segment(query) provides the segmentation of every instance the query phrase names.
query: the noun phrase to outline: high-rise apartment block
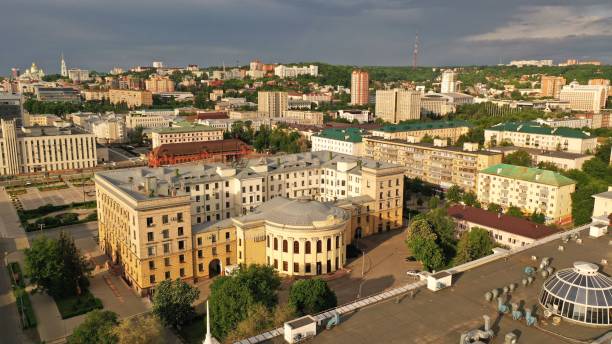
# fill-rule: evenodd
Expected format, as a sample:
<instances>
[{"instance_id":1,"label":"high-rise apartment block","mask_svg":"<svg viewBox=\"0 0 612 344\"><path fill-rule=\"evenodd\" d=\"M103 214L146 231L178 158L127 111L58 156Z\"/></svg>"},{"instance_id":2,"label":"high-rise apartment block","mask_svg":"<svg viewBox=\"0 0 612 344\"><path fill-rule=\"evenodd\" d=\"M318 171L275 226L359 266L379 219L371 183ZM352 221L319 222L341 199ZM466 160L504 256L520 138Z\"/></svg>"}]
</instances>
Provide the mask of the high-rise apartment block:
<instances>
[{"instance_id":1,"label":"high-rise apartment block","mask_svg":"<svg viewBox=\"0 0 612 344\"><path fill-rule=\"evenodd\" d=\"M573 82L561 89L559 99L562 101L568 101L570 104L570 108L575 111L586 111L594 113L600 113L602 108L605 108L608 94L608 87L601 85L580 85L576 82Z\"/></svg>"},{"instance_id":2,"label":"high-rise apartment block","mask_svg":"<svg viewBox=\"0 0 612 344\"><path fill-rule=\"evenodd\" d=\"M517 207L527 214L539 213L544 215L547 223L569 224L572 220L572 202L571 195L575 189L576 182L556 172L534 168L504 164L498 164L480 171L478 178L478 200L485 205L495 203L506 209L510 207Z\"/></svg>"},{"instance_id":3,"label":"high-rise apartment block","mask_svg":"<svg viewBox=\"0 0 612 344\"><path fill-rule=\"evenodd\" d=\"M554 128L537 124L532 122L508 122L497 124L489 128L485 129L485 145L489 147L506 144L510 144L519 147L533 148L542 150L555 151L561 151L573 153L586 153L587 151L594 152L597 145L597 138L589 134L578 129L566 128L562 127L558 128Z\"/></svg>"},{"instance_id":4,"label":"high-rise apartment block","mask_svg":"<svg viewBox=\"0 0 612 344\"><path fill-rule=\"evenodd\" d=\"M456 92L456 85L457 79L456 81L457 73L454 71L449 69L442 71L441 82L441 93L452 93Z\"/></svg>"},{"instance_id":5,"label":"high-rise apartment block","mask_svg":"<svg viewBox=\"0 0 612 344\"><path fill-rule=\"evenodd\" d=\"M146 294L158 283L166 279L196 280L215 276L225 267L242 263L271 264L280 274L314 276L334 271L343 266L345 247L356 238L401 227L403 198L403 170L400 166L323 151L248 160L242 167L213 164L193 164L154 168L147 167L100 172L95 177L98 213L99 246L115 263L120 264L123 276L138 293ZM335 202L334 206L318 202Z\"/></svg>"},{"instance_id":6,"label":"high-rise apartment block","mask_svg":"<svg viewBox=\"0 0 612 344\"><path fill-rule=\"evenodd\" d=\"M391 123L397 123L401 121L408 120L420 119L421 113L421 93L416 91L401 89L395 89L391 90L376 90L376 100L375 113L376 117Z\"/></svg>"},{"instance_id":7,"label":"high-rise apartment block","mask_svg":"<svg viewBox=\"0 0 612 344\"><path fill-rule=\"evenodd\" d=\"M23 127L19 131L14 120L0 120L1 124L0 151L0 175L12 175L48 171L93 168L97 165L96 144L94 134L81 132L75 129L62 129L54 127Z\"/></svg>"},{"instance_id":8,"label":"high-rise apartment block","mask_svg":"<svg viewBox=\"0 0 612 344\"><path fill-rule=\"evenodd\" d=\"M445 139L435 139L433 143L411 143L400 140L389 140L377 137L370 136L363 138L363 148L366 156L374 160L406 166L405 176L412 178L418 178L426 182L434 184L444 188L448 188L453 185L457 185L466 190L476 192L477 176L479 171L488 167L502 162L502 153L479 150L478 143L464 143L463 147L448 146Z\"/></svg>"},{"instance_id":9,"label":"high-rise apartment block","mask_svg":"<svg viewBox=\"0 0 612 344\"><path fill-rule=\"evenodd\" d=\"M287 92L261 91L258 94L258 112L268 117L283 117L285 112L288 110L288 96Z\"/></svg>"},{"instance_id":10,"label":"high-rise apartment block","mask_svg":"<svg viewBox=\"0 0 612 344\"><path fill-rule=\"evenodd\" d=\"M541 84L540 97L552 97L556 99L559 99L561 89L566 83L565 77L560 76L551 76L543 75L541 78Z\"/></svg>"},{"instance_id":11,"label":"high-rise apartment block","mask_svg":"<svg viewBox=\"0 0 612 344\"><path fill-rule=\"evenodd\" d=\"M131 90L123 89L110 89L109 92L109 100L111 104L118 104L125 103L129 109L142 106L152 106L153 104L152 93L149 91Z\"/></svg>"},{"instance_id":12,"label":"high-rise apartment block","mask_svg":"<svg viewBox=\"0 0 612 344\"><path fill-rule=\"evenodd\" d=\"M356 105L367 105L369 102L369 75L367 71L359 70L353 70L351 76L351 104Z\"/></svg>"},{"instance_id":13,"label":"high-rise apartment block","mask_svg":"<svg viewBox=\"0 0 612 344\"><path fill-rule=\"evenodd\" d=\"M174 81L168 77L165 77L157 75L152 75L149 79L145 80L145 89L153 93L174 92L175 88Z\"/></svg>"}]
</instances>

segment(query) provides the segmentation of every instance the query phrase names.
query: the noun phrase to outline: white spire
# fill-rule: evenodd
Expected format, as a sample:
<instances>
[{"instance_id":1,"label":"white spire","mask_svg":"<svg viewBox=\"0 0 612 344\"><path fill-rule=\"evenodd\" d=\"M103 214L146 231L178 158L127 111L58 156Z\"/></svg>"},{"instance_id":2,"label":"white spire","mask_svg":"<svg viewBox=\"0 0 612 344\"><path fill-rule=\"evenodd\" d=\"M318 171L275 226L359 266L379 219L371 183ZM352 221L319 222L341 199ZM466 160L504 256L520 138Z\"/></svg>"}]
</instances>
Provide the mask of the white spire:
<instances>
[{"instance_id":1,"label":"white spire","mask_svg":"<svg viewBox=\"0 0 612 344\"><path fill-rule=\"evenodd\" d=\"M206 304L206 335L203 344L219 344L219 341L213 337L212 336L210 326L210 320L209 303L207 299Z\"/></svg>"},{"instance_id":2,"label":"white spire","mask_svg":"<svg viewBox=\"0 0 612 344\"><path fill-rule=\"evenodd\" d=\"M67 77L68 75L66 63L65 61L63 51L61 54L60 69L60 73L62 77Z\"/></svg>"}]
</instances>

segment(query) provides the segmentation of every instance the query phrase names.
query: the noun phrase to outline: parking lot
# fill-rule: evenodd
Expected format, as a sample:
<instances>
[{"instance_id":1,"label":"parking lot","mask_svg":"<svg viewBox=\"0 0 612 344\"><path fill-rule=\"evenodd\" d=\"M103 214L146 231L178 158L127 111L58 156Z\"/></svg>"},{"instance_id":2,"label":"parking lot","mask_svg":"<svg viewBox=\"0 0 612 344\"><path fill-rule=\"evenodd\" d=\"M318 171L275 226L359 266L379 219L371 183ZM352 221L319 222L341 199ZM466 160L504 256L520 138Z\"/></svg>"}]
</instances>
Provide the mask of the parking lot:
<instances>
[{"instance_id":1,"label":"parking lot","mask_svg":"<svg viewBox=\"0 0 612 344\"><path fill-rule=\"evenodd\" d=\"M69 186L68 188L62 189L42 191L35 187L26 188L27 193L19 195L17 197L21 203L24 210L34 209L47 204L60 205L69 204L75 202L81 202L95 200L94 186L88 186L80 187Z\"/></svg>"}]
</instances>

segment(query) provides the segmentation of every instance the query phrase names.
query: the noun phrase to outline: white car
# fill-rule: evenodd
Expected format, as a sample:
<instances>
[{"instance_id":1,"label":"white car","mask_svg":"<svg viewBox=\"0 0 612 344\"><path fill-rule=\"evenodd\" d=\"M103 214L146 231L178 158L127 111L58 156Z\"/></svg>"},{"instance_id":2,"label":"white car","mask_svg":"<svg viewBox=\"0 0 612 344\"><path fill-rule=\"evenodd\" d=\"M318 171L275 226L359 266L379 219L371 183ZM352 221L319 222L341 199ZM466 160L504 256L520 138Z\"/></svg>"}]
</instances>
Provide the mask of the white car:
<instances>
[{"instance_id":1,"label":"white car","mask_svg":"<svg viewBox=\"0 0 612 344\"><path fill-rule=\"evenodd\" d=\"M420 278L420 271L416 270L410 270L406 272L407 275L412 277L419 278Z\"/></svg>"}]
</instances>

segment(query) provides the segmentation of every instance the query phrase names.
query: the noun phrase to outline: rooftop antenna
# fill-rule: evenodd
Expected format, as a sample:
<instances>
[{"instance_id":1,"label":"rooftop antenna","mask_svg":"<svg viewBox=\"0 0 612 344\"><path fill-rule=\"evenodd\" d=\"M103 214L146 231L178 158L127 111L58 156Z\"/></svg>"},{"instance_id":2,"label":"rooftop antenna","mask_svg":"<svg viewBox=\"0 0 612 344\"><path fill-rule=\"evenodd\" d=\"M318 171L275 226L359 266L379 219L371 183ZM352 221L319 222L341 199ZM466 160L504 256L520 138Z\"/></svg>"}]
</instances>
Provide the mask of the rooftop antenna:
<instances>
[{"instance_id":1,"label":"rooftop antenna","mask_svg":"<svg viewBox=\"0 0 612 344\"><path fill-rule=\"evenodd\" d=\"M417 65L418 54L419 48L419 44L420 44L419 40L418 31L415 37L415 40L413 52L412 67L414 69L416 69Z\"/></svg>"}]
</instances>

